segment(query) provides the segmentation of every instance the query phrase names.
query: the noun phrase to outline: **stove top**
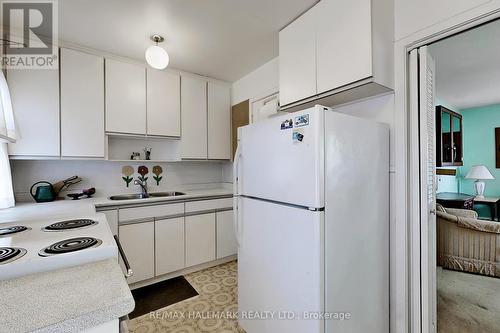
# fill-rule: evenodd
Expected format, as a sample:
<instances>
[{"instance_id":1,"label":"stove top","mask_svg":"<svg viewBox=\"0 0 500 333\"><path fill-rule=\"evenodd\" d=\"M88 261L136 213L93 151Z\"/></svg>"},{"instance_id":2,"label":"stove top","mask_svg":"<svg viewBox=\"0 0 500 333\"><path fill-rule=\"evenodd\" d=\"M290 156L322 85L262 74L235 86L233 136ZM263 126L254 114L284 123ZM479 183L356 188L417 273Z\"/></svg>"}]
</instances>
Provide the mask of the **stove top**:
<instances>
[{"instance_id":1,"label":"stove top","mask_svg":"<svg viewBox=\"0 0 500 333\"><path fill-rule=\"evenodd\" d=\"M9 235L25 231L30 230L31 228L24 226L20 225L17 225L13 226L0 228L0 237L3 236Z\"/></svg>"},{"instance_id":2,"label":"stove top","mask_svg":"<svg viewBox=\"0 0 500 333\"><path fill-rule=\"evenodd\" d=\"M76 213L72 216L67 215L49 219L41 218L29 220L21 220L11 223L0 222L0 228L5 233L17 230L24 230L23 232L11 233L0 236L0 248L2 248L0 266L0 280L10 279L26 275L80 265L92 262L118 257L118 249L104 214L100 213L82 214ZM24 226L28 229L18 228Z\"/></svg>"},{"instance_id":3,"label":"stove top","mask_svg":"<svg viewBox=\"0 0 500 333\"><path fill-rule=\"evenodd\" d=\"M47 226L42 229L44 231L63 231L75 229L79 229L89 227L98 224L98 222L94 220L88 219L76 219L72 220L68 220L54 223Z\"/></svg>"},{"instance_id":4,"label":"stove top","mask_svg":"<svg viewBox=\"0 0 500 333\"><path fill-rule=\"evenodd\" d=\"M45 257L53 255L62 254L76 251L83 250L88 248L97 247L102 244L101 240L91 237L75 237L77 238L66 239L55 243L41 250L39 253L40 256Z\"/></svg>"},{"instance_id":5,"label":"stove top","mask_svg":"<svg viewBox=\"0 0 500 333\"><path fill-rule=\"evenodd\" d=\"M16 247L0 247L0 265L6 264L10 262L14 261L24 256L27 252L25 249Z\"/></svg>"}]
</instances>

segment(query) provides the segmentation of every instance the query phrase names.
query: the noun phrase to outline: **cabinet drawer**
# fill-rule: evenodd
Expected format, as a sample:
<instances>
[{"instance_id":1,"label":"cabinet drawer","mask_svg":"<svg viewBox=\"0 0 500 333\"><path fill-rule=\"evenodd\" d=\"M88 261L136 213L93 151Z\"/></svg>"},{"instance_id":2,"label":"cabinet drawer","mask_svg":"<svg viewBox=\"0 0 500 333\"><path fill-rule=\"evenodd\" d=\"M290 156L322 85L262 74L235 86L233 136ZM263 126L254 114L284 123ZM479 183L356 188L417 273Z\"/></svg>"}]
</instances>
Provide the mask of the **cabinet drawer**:
<instances>
[{"instance_id":1,"label":"cabinet drawer","mask_svg":"<svg viewBox=\"0 0 500 333\"><path fill-rule=\"evenodd\" d=\"M233 198L224 198L222 199L207 200L199 201L187 202L185 208L187 213L205 211L218 209L231 208L233 207Z\"/></svg>"},{"instance_id":2,"label":"cabinet drawer","mask_svg":"<svg viewBox=\"0 0 500 333\"><path fill-rule=\"evenodd\" d=\"M184 214L184 203L180 203L176 204L158 205L150 206L119 209L119 221L122 222L152 218L159 218L171 216L176 215L180 215Z\"/></svg>"}]
</instances>

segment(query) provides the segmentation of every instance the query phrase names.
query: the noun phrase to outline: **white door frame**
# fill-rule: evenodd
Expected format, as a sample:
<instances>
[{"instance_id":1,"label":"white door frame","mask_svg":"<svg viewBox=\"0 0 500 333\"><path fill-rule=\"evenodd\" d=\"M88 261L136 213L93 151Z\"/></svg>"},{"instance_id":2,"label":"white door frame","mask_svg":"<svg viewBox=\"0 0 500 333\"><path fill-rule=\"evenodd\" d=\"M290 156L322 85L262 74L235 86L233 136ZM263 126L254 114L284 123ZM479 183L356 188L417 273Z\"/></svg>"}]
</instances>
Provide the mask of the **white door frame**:
<instances>
[{"instance_id":1,"label":"white door frame","mask_svg":"<svg viewBox=\"0 0 500 333\"><path fill-rule=\"evenodd\" d=\"M418 132L418 118L410 108L410 95L409 78L410 62L409 51L474 27L494 19L500 18L500 0L493 0L485 4L467 11L429 27L421 30L407 37L395 42L395 148L396 168L394 192L395 203L394 208L394 229L392 233L394 241L392 245L393 259L391 278L392 289L391 302L391 332L404 333L420 333L422 323L420 323L421 313L420 307L415 306L416 298L420 299L421 289L416 283L412 285L412 281L418 280L416 274L420 275L420 269L415 269L416 260L420 254L415 255L415 248L411 248L412 244L420 241L420 235L415 235L415 231L411 227L420 223L419 208L412 199L420 196L419 188L415 178L414 170L418 170L420 162L415 159L414 150L419 148L412 145L411 135Z\"/></svg>"}]
</instances>

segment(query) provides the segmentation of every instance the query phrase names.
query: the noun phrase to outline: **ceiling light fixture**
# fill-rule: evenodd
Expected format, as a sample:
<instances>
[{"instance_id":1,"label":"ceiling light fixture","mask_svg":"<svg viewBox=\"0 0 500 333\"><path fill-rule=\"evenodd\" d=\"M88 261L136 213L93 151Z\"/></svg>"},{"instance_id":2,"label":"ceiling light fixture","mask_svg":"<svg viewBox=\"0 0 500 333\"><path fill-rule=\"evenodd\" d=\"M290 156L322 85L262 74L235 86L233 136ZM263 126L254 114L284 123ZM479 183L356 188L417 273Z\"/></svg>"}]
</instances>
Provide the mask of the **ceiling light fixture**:
<instances>
[{"instance_id":1,"label":"ceiling light fixture","mask_svg":"<svg viewBox=\"0 0 500 333\"><path fill-rule=\"evenodd\" d=\"M158 46L158 43L164 42L164 37L159 35L155 34L151 36L151 40L157 44L151 46L146 49L145 53L145 57L148 64L152 67L156 69L164 69L168 66L169 62L169 56L166 50Z\"/></svg>"}]
</instances>

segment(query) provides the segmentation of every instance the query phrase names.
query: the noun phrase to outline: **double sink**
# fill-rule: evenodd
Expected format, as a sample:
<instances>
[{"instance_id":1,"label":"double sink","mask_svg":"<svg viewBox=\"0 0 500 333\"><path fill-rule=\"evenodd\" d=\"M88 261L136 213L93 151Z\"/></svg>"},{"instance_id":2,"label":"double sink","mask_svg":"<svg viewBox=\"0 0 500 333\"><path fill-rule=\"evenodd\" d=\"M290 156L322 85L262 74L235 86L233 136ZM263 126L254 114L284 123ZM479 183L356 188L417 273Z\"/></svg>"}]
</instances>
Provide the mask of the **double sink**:
<instances>
[{"instance_id":1,"label":"double sink","mask_svg":"<svg viewBox=\"0 0 500 333\"><path fill-rule=\"evenodd\" d=\"M110 197L109 199L112 200L123 200L144 199L150 198L165 197L171 197L184 195L186 194L182 192L173 191L169 192L159 192L149 193L148 195L141 193L132 194L116 195Z\"/></svg>"}]
</instances>

